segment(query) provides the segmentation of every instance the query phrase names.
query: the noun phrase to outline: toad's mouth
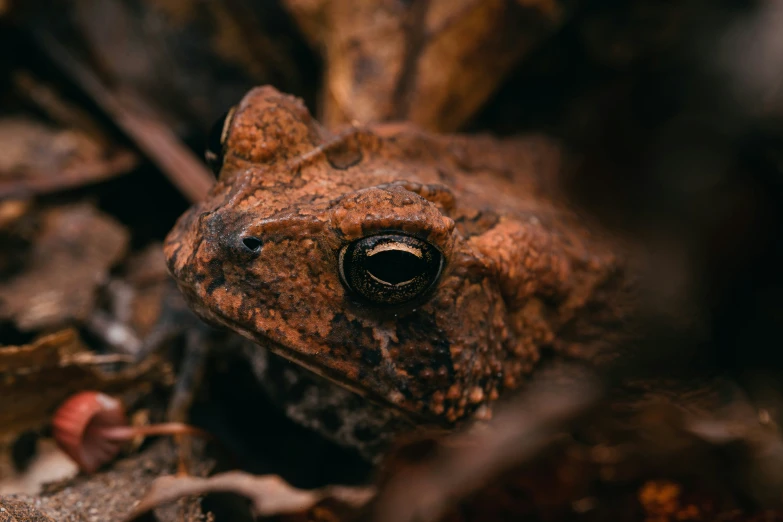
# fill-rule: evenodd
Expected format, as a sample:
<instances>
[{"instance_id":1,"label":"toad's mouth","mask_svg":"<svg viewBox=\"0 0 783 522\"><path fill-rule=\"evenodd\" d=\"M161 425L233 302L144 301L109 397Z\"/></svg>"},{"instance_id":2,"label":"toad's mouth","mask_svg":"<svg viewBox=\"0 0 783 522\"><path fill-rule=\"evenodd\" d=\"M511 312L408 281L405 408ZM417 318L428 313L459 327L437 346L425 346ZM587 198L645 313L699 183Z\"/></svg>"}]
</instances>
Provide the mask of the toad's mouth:
<instances>
[{"instance_id":1,"label":"toad's mouth","mask_svg":"<svg viewBox=\"0 0 783 522\"><path fill-rule=\"evenodd\" d=\"M260 346L321 378L325 379L340 387L358 395L371 402L393 411L410 422L420 426L424 425L444 427L448 427L449 423L443 419L418 413L407 408L365 385L349 380L340 372L321 363L314 357L305 355L295 349L259 333L247 329L232 319L227 317L215 310L210 310L210 319L259 345Z\"/></svg>"}]
</instances>

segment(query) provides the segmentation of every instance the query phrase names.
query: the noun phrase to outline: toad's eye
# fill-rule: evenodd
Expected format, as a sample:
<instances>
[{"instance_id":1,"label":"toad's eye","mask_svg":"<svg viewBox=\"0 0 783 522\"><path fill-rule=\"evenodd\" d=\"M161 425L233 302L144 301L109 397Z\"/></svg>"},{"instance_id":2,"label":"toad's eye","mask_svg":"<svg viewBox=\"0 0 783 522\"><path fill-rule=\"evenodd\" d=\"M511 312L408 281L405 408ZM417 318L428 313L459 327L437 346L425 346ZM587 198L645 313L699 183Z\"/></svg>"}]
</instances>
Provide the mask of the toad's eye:
<instances>
[{"instance_id":1,"label":"toad's eye","mask_svg":"<svg viewBox=\"0 0 783 522\"><path fill-rule=\"evenodd\" d=\"M217 120L213 125L207 138L207 144L205 152L205 157L206 161L217 177L222 167L224 154L224 150L232 118L235 111L236 107L232 107Z\"/></svg>"},{"instance_id":2,"label":"toad's eye","mask_svg":"<svg viewBox=\"0 0 783 522\"><path fill-rule=\"evenodd\" d=\"M438 279L443 265L443 257L440 251L428 242L409 236L394 234L386 234L366 237L348 244L339 253L339 270L342 281L351 290L372 303L382 305L397 305L419 297L429 290Z\"/></svg>"}]
</instances>

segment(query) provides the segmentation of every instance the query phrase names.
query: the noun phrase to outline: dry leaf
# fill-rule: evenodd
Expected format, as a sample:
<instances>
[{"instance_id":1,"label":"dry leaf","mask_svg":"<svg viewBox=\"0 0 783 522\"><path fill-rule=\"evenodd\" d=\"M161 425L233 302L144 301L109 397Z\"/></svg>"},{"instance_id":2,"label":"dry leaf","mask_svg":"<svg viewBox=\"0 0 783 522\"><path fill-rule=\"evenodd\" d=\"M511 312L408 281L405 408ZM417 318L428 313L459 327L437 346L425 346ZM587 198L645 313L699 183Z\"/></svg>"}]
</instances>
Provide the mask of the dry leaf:
<instances>
[{"instance_id":1,"label":"dry leaf","mask_svg":"<svg viewBox=\"0 0 783 522\"><path fill-rule=\"evenodd\" d=\"M21 197L61 190L94 182L129 172L137 163L137 157L128 150L104 150L84 133L73 129L57 129L35 120L22 118L0 118L0 140L4 143L3 154L0 158L0 198Z\"/></svg>"},{"instance_id":2,"label":"dry leaf","mask_svg":"<svg viewBox=\"0 0 783 522\"><path fill-rule=\"evenodd\" d=\"M172 472L176 467L178 453L174 444L167 440L157 440L141 452L120 460L108 468L94 475L81 475L45 485L42 492L35 496L20 494L13 497L17 501L26 503L57 522L117 522L123 520L133 508L156 477ZM188 513L200 513L198 501L189 500L155 512L165 520L204 521L203 517L181 518L182 509ZM206 473L215 463L202 455L203 445L199 444L194 447L200 456L193 472L199 474ZM9 498L2 497L0 504Z\"/></svg>"},{"instance_id":3,"label":"dry leaf","mask_svg":"<svg viewBox=\"0 0 783 522\"><path fill-rule=\"evenodd\" d=\"M41 216L41 233L35 238L24 269L12 277L0 282L0 319L13 320L19 329L26 331L62 326L71 321L83 322L94 308L96 288L107 279L109 269L124 256L129 242L129 233L124 227L89 204L77 204L46 209Z\"/></svg>"},{"instance_id":4,"label":"dry leaf","mask_svg":"<svg viewBox=\"0 0 783 522\"><path fill-rule=\"evenodd\" d=\"M455 131L476 112L520 59L540 42L560 27L569 11L570 3L553 0L425 0L413 2L386 0L371 2L299 0L286 0L286 4L307 36L323 48L328 68L322 96L325 107L320 119L329 126L351 121L368 122L395 120L410 120L429 130Z\"/></svg>"},{"instance_id":5,"label":"dry leaf","mask_svg":"<svg viewBox=\"0 0 783 522\"><path fill-rule=\"evenodd\" d=\"M74 329L68 329L41 337L29 345L0 347L0 394L3 406L0 410L0 441L28 429L39 429L47 424L52 413L68 395L84 389L92 389L113 393L121 393L165 383L170 379L170 369L155 358L150 358L137 365L121 364L119 370L109 371L102 368L108 362L115 364L121 359L114 355L105 356L94 354L83 345Z\"/></svg>"},{"instance_id":6,"label":"dry leaf","mask_svg":"<svg viewBox=\"0 0 783 522\"><path fill-rule=\"evenodd\" d=\"M237 471L216 474L210 478L163 476L153 482L152 487L127 519L126 522L141 521L146 514L157 507L188 496L198 496L210 493L233 493L248 498L251 502L251 511L255 517L265 517L306 511L325 499L333 499L358 509L364 505L374 494L374 489L369 487L328 486L313 490L303 490L292 487L277 475L257 476Z\"/></svg>"}]
</instances>

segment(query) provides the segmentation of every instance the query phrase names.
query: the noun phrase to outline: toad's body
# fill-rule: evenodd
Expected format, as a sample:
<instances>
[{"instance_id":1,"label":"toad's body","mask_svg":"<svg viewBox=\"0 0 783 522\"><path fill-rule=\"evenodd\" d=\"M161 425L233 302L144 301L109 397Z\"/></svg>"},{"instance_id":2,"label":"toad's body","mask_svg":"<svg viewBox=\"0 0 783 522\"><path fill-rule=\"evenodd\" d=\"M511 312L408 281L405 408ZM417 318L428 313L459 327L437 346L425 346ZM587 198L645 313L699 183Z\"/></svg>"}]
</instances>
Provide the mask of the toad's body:
<instances>
[{"instance_id":1,"label":"toad's body","mask_svg":"<svg viewBox=\"0 0 783 522\"><path fill-rule=\"evenodd\" d=\"M167 238L165 250L170 270L195 310L207 320L228 327L280 355L423 424L450 425L474 413L488 413L493 399L523 384L534 369L550 358L580 358L595 364L611 354L609 348L626 330L629 296L624 260L617 247L556 201L549 187L560 169L559 151L540 136L508 140L431 135L409 126L388 124L354 128L330 136L313 120L299 100L263 86L248 93L238 106L225 127L219 180L207 198L183 216Z\"/></svg>"}]
</instances>

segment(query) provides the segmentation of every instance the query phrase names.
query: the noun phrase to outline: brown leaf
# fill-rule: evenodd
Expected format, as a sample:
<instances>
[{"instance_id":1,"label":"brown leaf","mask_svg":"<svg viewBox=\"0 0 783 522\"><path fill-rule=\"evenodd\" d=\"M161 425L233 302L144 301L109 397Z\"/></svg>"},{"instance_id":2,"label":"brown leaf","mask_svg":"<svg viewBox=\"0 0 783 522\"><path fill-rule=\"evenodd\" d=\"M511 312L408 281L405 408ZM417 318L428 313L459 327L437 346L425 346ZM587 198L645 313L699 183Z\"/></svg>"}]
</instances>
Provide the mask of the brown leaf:
<instances>
[{"instance_id":1,"label":"brown leaf","mask_svg":"<svg viewBox=\"0 0 783 522\"><path fill-rule=\"evenodd\" d=\"M33 344L17 346L0 346L0 374L22 374L52 368L62 367L62 361L86 350L79 340L76 331L72 329L68 329L38 338Z\"/></svg>"},{"instance_id":2,"label":"brown leaf","mask_svg":"<svg viewBox=\"0 0 783 522\"><path fill-rule=\"evenodd\" d=\"M93 475L83 474L44 485L42 493L34 496L23 494L13 496L16 500L23 501L58 522L116 522L124 519L138 502L155 478L162 474L171 473L177 466L178 451L176 445L166 438L152 442L139 453L134 453ZM188 516L200 512L198 501L189 500L155 511L163 520L178 521L204 521L203 516ZM206 474L215 462L203 455L203 445L196 443L194 447L196 459L193 474ZM182 518L183 510L186 516ZM1 504L5 499L0 499Z\"/></svg>"},{"instance_id":3,"label":"brown leaf","mask_svg":"<svg viewBox=\"0 0 783 522\"><path fill-rule=\"evenodd\" d=\"M152 159L163 172L182 193L192 201L199 201L204 197L214 183L214 177L207 167L179 138L166 123L162 116L149 106L144 99L129 89L118 92L107 87L91 69L61 41L55 38L50 34L43 32L38 34L42 47L92 98L117 124L135 143L142 152Z\"/></svg>"},{"instance_id":4,"label":"brown leaf","mask_svg":"<svg viewBox=\"0 0 783 522\"><path fill-rule=\"evenodd\" d=\"M277 475L257 476L237 471L218 474L208 478L164 476L155 480L151 488L125 522L141 521L146 514L157 507L187 496L197 496L209 493L233 493L248 498L251 502L251 511L256 518L307 511L325 499L334 499L355 508L361 508L374 494L374 490L370 488L331 486L313 490L303 490L292 487Z\"/></svg>"},{"instance_id":5,"label":"brown leaf","mask_svg":"<svg viewBox=\"0 0 783 522\"><path fill-rule=\"evenodd\" d=\"M129 172L136 165L137 157L127 150L106 151L85 134L77 130L56 128L31 119L21 118L0 118L0 140L4 143L3 154L0 160L0 198L27 196L61 190L94 182Z\"/></svg>"},{"instance_id":6,"label":"brown leaf","mask_svg":"<svg viewBox=\"0 0 783 522\"><path fill-rule=\"evenodd\" d=\"M310 39L320 41L329 64L323 96L325 108L321 121L330 126L351 121L368 122L404 119L412 121L430 130L454 131L469 119L494 91L513 66L527 53L562 24L568 12L563 4L555 0L425 0L414 2L391 0L374 2L287 0L286 4Z\"/></svg>"},{"instance_id":7,"label":"brown leaf","mask_svg":"<svg viewBox=\"0 0 783 522\"><path fill-rule=\"evenodd\" d=\"M92 353L82 343L74 329L67 329L39 338L29 345L0 347L0 396L4 405L0 410L0 440L27 429L38 429L47 424L52 413L68 395L84 389L93 389L110 393L121 393L167 381L169 369L156 358L150 358L137 365L123 364L119 370L111 371L101 368L108 362L117 362L117 356L103 356Z\"/></svg>"},{"instance_id":8,"label":"brown leaf","mask_svg":"<svg viewBox=\"0 0 783 522\"><path fill-rule=\"evenodd\" d=\"M168 286L171 282L167 271L161 243L153 243L143 250L135 254L128 259L125 281L133 287L133 297L129 306L127 319L133 330L142 336L147 335L159 319L164 302L164 296Z\"/></svg>"},{"instance_id":9,"label":"brown leaf","mask_svg":"<svg viewBox=\"0 0 783 522\"><path fill-rule=\"evenodd\" d=\"M96 288L107 278L109 270L125 254L129 241L129 233L123 226L88 204L76 204L49 209L42 213L41 234L35 239L25 269L13 277L0 282L0 319L12 319L20 330L27 331L61 326L72 320L83 322L94 308Z\"/></svg>"}]
</instances>

